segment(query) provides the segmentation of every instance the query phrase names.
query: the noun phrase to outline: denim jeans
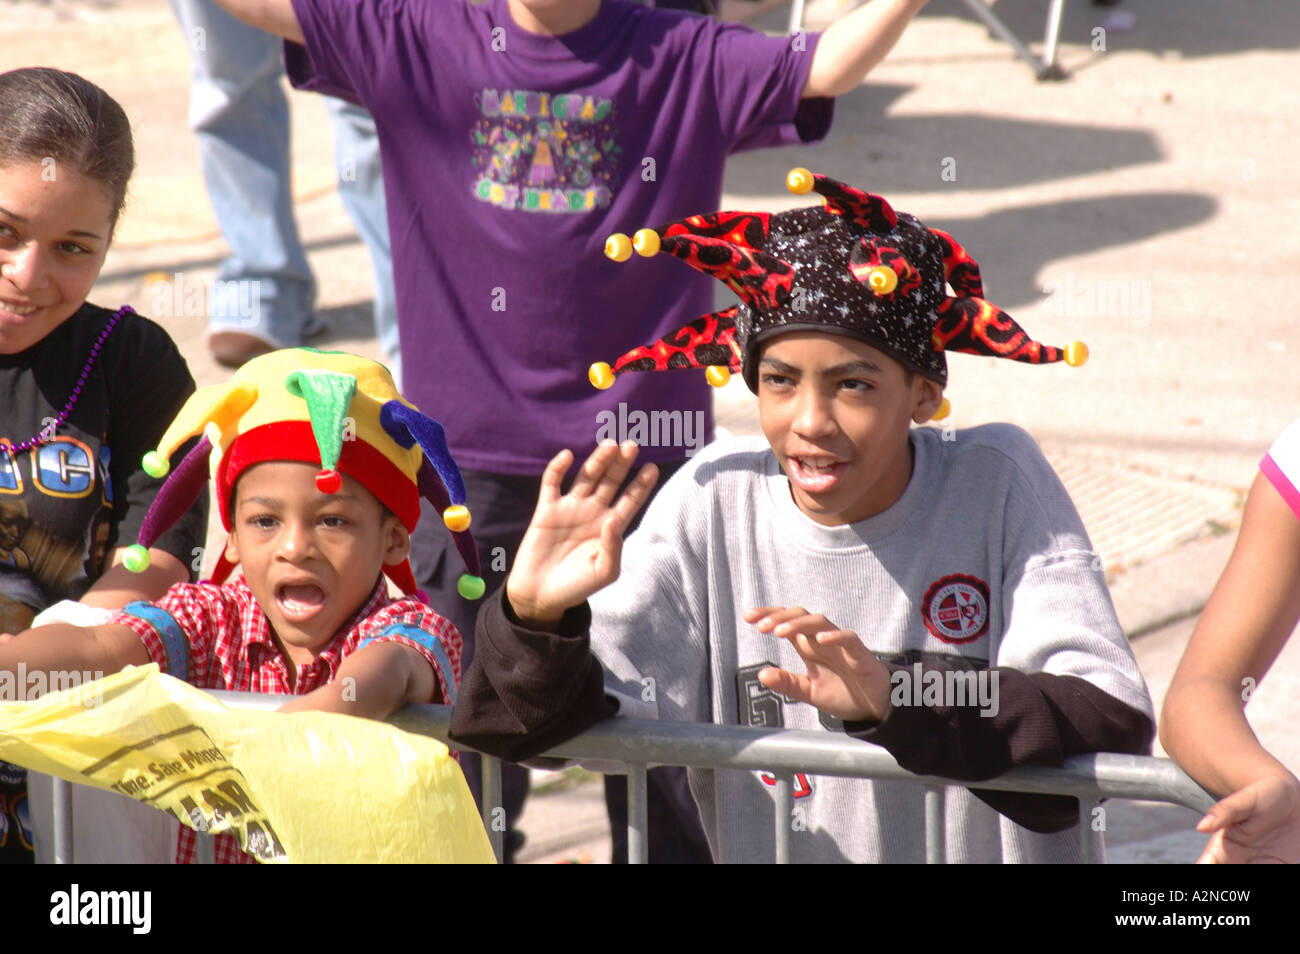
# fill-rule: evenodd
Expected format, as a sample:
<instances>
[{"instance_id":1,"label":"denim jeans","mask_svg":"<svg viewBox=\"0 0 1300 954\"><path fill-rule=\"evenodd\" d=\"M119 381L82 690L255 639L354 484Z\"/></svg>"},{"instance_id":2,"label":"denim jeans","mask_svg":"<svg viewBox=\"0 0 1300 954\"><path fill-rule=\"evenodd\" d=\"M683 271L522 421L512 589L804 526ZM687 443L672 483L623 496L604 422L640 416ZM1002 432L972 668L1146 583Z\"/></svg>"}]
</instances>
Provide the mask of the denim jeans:
<instances>
[{"instance_id":1,"label":"denim jeans","mask_svg":"<svg viewBox=\"0 0 1300 954\"><path fill-rule=\"evenodd\" d=\"M314 317L316 286L293 215L288 102L282 87L282 40L230 16L209 0L170 0L193 59L190 122L197 135L205 180L214 212L232 254L220 266L209 303L209 330L240 330L282 347L300 344ZM377 137L373 120L362 107L327 98L334 131L340 196L370 254L375 276L375 327L385 356L396 376L399 353L390 248Z\"/></svg>"}]
</instances>

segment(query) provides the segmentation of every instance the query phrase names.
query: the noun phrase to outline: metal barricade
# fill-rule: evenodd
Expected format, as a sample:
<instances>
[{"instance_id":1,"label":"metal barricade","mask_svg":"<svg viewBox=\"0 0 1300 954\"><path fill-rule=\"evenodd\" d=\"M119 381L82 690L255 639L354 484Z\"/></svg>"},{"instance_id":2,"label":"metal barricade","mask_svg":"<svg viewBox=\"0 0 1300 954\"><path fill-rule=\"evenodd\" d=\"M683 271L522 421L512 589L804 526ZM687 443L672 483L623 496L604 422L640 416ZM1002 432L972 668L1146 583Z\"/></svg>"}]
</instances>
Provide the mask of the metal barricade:
<instances>
[{"instance_id":1,"label":"metal barricade","mask_svg":"<svg viewBox=\"0 0 1300 954\"><path fill-rule=\"evenodd\" d=\"M790 824L793 774L797 773L911 782L924 787L926 863L942 863L945 856L944 831L945 789L970 786L972 782L917 775L902 768L885 749L835 733L613 718L544 753L547 757L621 764L627 770L629 862L646 863L646 768L656 765L771 771L777 778L774 812L775 862L791 861ZM1020 767L997 778L976 782L980 789L1077 796L1080 800L1080 835L1084 861L1098 861L1089 818L1101 798L1146 800L1179 805L1205 813L1216 800L1169 760L1107 753L1070 757L1062 767ZM497 859L503 856L504 827L502 813L499 759L483 756L483 821ZM451 712L448 706L409 706L388 720L400 729L447 741ZM71 837L73 824L69 783L55 780L54 858L60 863L72 862ZM226 705L274 710L288 698L247 693L214 692ZM211 835L199 834L199 862L213 860Z\"/></svg>"},{"instance_id":2,"label":"metal barricade","mask_svg":"<svg viewBox=\"0 0 1300 954\"><path fill-rule=\"evenodd\" d=\"M885 749L841 734L615 718L606 721L545 753L547 757L621 763L629 768L629 861L636 863L646 858L644 787L644 768L654 765L761 770L777 774L774 826L777 863L790 861L790 813L793 773L904 781L926 786L925 801L927 862L944 861L944 789L970 786L972 782L917 775L902 768ZM1021 767L994 779L978 781L978 788L1042 794L1072 795L1080 798L1081 842L1085 861L1097 861L1089 818L1101 798L1148 800L1176 804L1204 813L1215 803L1215 799L1168 759L1102 753L1069 758L1061 768ZM446 740L451 711L445 707L411 706L390 720L404 729ZM504 833L492 821L491 807L499 803L499 797L485 793L484 821L495 852L501 858ZM488 764L497 760L484 757L485 778Z\"/></svg>"}]
</instances>

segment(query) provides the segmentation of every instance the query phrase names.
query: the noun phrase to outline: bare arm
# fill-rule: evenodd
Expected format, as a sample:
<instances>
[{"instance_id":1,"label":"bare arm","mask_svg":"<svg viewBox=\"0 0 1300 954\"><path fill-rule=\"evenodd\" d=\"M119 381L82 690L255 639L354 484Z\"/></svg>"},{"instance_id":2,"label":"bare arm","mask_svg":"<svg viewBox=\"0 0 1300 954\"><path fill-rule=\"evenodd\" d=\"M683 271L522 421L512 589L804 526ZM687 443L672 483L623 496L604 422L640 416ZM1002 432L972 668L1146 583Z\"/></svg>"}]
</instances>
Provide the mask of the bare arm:
<instances>
[{"instance_id":1,"label":"bare arm","mask_svg":"<svg viewBox=\"0 0 1300 954\"><path fill-rule=\"evenodd\" d=\"M452 719L451 738L465 745L514 761L528 760L618 711L604 693L604 671L590 649L587 597L618 578L622 554L622 531L648 499L659 471L654 465L645 465L621 496L617 493L636 457L636 444L598 446L582 466L568 494L560 492L573 455L566 449L550 461L543 476L537 507L516 556L505 587L487 601L477 617L476 654L462 682Z\"/></svg>"},{"instance_id":2,"label":"bare arm","mask_svg":"<svg viewBox=\"0 0 1300 954\"><path fill-rule=\"evenodd\" d=\"M1202 860L1300 860L1300 781L1262 747L1246 720L1244 706L1255 686L1263 677L1300 619L1300 522L1267 478L1258 476L1247 501L1242 528L1231 559L1200 618L1166 696L1160 723L1160 739L1168 753L1195 779L1215 794L1227 795L1198 826L1202 832L1215 833Z\"/></svg>"},{"instance_id":3,"label":"bare arm","mask_svg":"<svg viewBox=\"0 0 1300 954\"><path fill-rule=\"evenodd\" d=\"M1241 531L1229 563L1198 622L1164 701L1160 730L1161 743L1186 771L1212 791L1220 794L1234 791L1266 774L1287 770L1258 743L1246 720L1243 708L1254 686L1262 679L1300 618L1300 523L1270 482L1260 474L1248 497Z\"/></svg>"},{"instance_id":4,"label":"bare arm","mask_svg":"<svg viewBox=\"0 0 1300 954\"><path fill-rule=\"evenodd\" d=\"M17 673L20 663L28 675L39 672L48 674L76 672L84 676L85 681L119 671L128 665L146 665L151 661L145 645L133 630L123 625L107 625L83 628L64 624L53 624L12 636L0 636L0 672Z\"/></svg>"},{"instance_id":5,"label":"bare arm","mask_svg":"<svg viewBox=\"0 0 1300 954\"><path fill-rule=\"evenodd\" d=\"M305 40L290 0L216 0L217 4L237 18L251 25L283 38L299 44L304 44Z\"/></svg>"},{"instance_id":6,"label":"bare arm","mask_svg":"<svg viewBox=\"0 0 1300 954\"><path fill-rule=\"evenodd\" d=\"M125 548L113 550L111 565L79 600L86 605L117 610L136 600L154 601L162 597L173 584L190 581L188 568L172 554L159 549L150 549L150 563L147 569L140 573L129 572L123 563Z\"/></svg>"},{"instance_id":7,"label":"bare arm","mask_svg":"<svg viewBox=\"0 0 1300 954\"><path fill-rule=\"evenodd\" d=\"M822 35L816 47L813 62L802 94L803 98L839 96L852 90L892 49L908 24L925 4L927 0L870 0L872 1L833 23Z\"/></svg>"},{"instance_id":8,"label":"bare arm","mask_svg":"<svg viewBox=\"0 0 1300 954\"><path fill-rule=\"evenodd\" d=\"M440 688L432 667L420 652L409 646L396 642L377 642L361 648L345 659L332 682L283 705L279 711L324 711L377 719L385 718L410 703L432 703L441 701Z\"/></svg>"}]
</instances>

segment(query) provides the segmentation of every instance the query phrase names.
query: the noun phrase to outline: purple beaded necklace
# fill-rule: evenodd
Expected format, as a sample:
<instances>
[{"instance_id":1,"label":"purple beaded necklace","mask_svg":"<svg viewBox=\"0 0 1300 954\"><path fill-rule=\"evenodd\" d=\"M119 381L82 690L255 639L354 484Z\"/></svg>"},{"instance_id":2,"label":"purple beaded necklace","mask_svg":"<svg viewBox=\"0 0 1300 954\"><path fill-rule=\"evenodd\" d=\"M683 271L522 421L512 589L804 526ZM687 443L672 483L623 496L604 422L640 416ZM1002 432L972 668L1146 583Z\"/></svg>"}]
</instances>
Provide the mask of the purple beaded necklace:
<instances>
[{"instance_id":1,"label":"purple beaded necklace","mask_svg":"<svg viewBox=\"0 0 1300 954\"><path fill-rule=\"evenodd\" d=\"M123 316L135 313L129 305L124 305L110 318L92 347L87 361L63 409L53 423L19 444L6 445L6 450L13 456L51 441L58 430L65 422L76 405L83 387L96 361L101 348L111 332Z\"/></svg>"}]
</instances>

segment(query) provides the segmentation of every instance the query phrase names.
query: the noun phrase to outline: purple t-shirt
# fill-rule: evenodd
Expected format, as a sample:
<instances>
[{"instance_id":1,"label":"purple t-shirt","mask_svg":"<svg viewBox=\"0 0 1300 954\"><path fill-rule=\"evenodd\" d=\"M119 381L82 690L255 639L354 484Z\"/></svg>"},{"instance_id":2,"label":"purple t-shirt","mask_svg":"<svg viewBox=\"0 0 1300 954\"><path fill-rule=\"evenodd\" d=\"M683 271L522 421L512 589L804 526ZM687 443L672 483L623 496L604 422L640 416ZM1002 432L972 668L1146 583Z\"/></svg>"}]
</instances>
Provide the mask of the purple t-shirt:
<instances>
[{"instance_id":1,"label":"purple t-shirt","mask_svg":"<svg viewBox=\"0 0 1300 954\"><path fill-rule=\"evenodd\" d=\"M710 389L699 372L628 374L607 392L593 390L585 374L591 362L613 359L713 309L714 281L665 256L614 264L602 254L606 237L718 208L726 154L743 149L816 140L830 129L832 100L799 100L818 38L768 37L742 26L616 0L605 0L593 22L563 37L534 35L516 27L504 0L477 5L449 0L293 0L307 46L286 44L286 62L293 85L359 101L375 116L383 160L407 398L442 423L460 466L501 473L538 474L558 449L570 446L581 460L597 441L602 412L626 401L627 411L701 413L711 434ZM650 446L642 459L667 460L684 457L682 446Z\"/></svg>"}]
</instances>

